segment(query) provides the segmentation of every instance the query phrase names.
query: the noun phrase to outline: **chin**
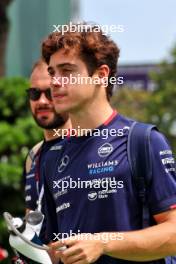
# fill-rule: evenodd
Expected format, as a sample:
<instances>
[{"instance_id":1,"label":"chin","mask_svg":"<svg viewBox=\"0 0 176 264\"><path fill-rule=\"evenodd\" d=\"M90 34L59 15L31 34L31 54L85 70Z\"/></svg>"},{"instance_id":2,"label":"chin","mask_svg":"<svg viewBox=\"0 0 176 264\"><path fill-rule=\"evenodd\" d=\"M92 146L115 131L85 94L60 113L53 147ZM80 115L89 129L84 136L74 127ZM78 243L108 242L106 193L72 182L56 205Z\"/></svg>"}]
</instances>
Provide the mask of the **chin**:
<instances>
[{"instance_id":1,"label":"chin","mask_svg":"<svg viewBox=\"0 0 176 264\"><path fill-rule=\"evenodd\" d=\"M46 126L51 123L53 119L51 118L44 117L46 118L41 118L37 120L39 124L44 125L42 126Z\"/></svg>"},{"instance_id":2,"label":"chin","mask_svg":"<svg viewBox=\"0 0 176 264\"><path fill-rule=\"evenodd\" d=\"M56 107L55 110L58 114L67 112L69 110L65 107Z\"/></svg>"}]
</instances>

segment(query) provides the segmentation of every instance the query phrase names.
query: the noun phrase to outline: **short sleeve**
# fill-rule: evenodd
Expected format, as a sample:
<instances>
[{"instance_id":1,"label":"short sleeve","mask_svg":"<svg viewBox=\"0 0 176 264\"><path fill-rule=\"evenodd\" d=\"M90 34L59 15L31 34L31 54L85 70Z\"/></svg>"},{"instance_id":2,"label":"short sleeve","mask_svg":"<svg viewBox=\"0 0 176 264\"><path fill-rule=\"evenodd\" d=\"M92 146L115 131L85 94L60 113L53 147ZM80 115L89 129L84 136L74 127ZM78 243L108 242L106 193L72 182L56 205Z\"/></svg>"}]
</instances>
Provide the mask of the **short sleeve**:
<instances>
[{"instance_id":1,"label":"short sleeve","mask_svg":"<svg viewBox=\"0 0 176 264\"><path fill-rule=\"evenodd\" d=\"M153 130L151 133L151 145L152 175L151 184L148 189L148 196L151 213L154 215L171 209L176 207L176 169L175 162L172 151L166 138L162 134L157 131Z\"/></svg>"}]
</instances>

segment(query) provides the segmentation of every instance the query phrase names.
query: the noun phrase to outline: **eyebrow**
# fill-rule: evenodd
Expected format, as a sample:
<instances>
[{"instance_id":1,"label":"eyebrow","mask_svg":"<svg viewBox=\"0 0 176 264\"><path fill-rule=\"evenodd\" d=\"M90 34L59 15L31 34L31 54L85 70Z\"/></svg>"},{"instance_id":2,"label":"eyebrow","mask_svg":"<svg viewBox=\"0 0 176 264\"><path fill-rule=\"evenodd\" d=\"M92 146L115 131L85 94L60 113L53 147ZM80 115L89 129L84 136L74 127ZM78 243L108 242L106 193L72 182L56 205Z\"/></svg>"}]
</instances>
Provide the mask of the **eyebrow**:
<instances>
[{"instance_id":1,"label":"eyebrow","mask_svg":"<svg viewBox=\"0 0 176 264\"><path fill-rule=\"evenodd\" d=\"M60 63L62 64L57 64L56 67L58 68L62 68L69 67L69 68L77 70L78 66L77 68L77 65L69 63ZM49 66L47 70L48 70L48 72L54 69L53 68L52 66Z\"/></svg>"}]
</instances>

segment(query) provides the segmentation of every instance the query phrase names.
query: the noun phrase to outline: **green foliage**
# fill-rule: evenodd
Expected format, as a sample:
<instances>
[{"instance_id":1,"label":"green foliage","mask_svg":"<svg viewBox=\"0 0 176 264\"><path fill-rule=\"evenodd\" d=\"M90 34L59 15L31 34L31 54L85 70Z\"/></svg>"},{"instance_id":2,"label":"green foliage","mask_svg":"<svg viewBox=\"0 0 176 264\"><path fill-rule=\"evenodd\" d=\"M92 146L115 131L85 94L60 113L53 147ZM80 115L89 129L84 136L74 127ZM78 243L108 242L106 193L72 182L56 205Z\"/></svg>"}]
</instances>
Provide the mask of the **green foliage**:
<instances>
[{"instance_id":1,"label":"green foliage","mask_svg":"<svg viewBox=\"0 0 176 264\"><path fill-rule=\"evenodd\" d=\"M116 92L112 101L112 105L117 108L119 112L125 115L140 121L156 124L160 131L164 133L169 140L173 149L174 153L176 153L176 73L176 47L172 51L168 61L162 62L159 68L159 72L155 72L151 73L151 77L154 81L156 86L154 92L148 92L144 90L134 90L126 87L121 89Z\"/></svg>"},{"instance_id":2,"label":"green foliage","mask_svg":"<svg viewBox=\"0 0 176 264\"><path fill-rule=\"evenodd\" d=\"M37 142L41 140L42 136L42 131L35 123L29 109L27 100L26 91L25 91L29 84L27 80L23 78L15 77L17 78L6 78L0 79L0 139L1 137L0 146L0 210L1 214L0 223L0 243L3 243L3 247L8 247L7 232L2 217L2 211L8 211L15 215L24 215L24 198L22 184L23 180L22 176L23 172L23 165L27 154L30 148Z\"/></svg>"},{"instance_id":3,"label":"green foliage","mask_svg":"<svg viewBox=\"0 0 176 264\"><path fill-rule=\"evenodd\" d=\"M168 63L164 62L161 66L161 70L159 74L154 73L150 76L155 80L156 85L156 89L153 93L149 107L149 114L151 114L154 121L165 131L176 136L176 127L175 128L175 132L173 131L174 127L173 128L174 124L176 125L176 99L175 101L176 95L176 73L175 75L176 67L176 63Z\"/></svg>"},{"instance_id":4,"label":"green foliage","mask_svg":"<svg viewBox=\"0 0 176 264\"><path fill-rule=\"evenodd\" d=\"M111 102L113 106L114 107L122 114L129 117L133 118L139 121L146 122L147 122L147 106L149 99L150 95L147 91L143 90L134 90L127 88L129 87L125 87L120 90L116 91L116 92L113 97Z\"/></svg>"},{"instance_id":5,"label":"green foliage","mask_svg":"<svg viewBox=\"0 0 176 264\"><path fill-rule=\"evenodd\" d=\"M148 118L152 121L166 134L170 141L172 145L174 151L176 154L176 73L176 46L171 52L170 56L167 61L164 61L160 66L160 73L152 73L151 76L156 84L156 88L151 97L148 106Z\"/></svg>"},{"instance_id":6,"label":"green foliage","mask_svg":"<svg viewBox=\"0 0 176 264\"><path fill-rule=\"evenodd\" d=\"M0 120L4 120L10 123L14 123L14 122L18 116L24 117L26 115L27 111L27 103L26 99L25 90L28 86L28 83L26 79L20 78L16 78L8 79L4 78L0 80Z\"/></svg>"}]
</instances>

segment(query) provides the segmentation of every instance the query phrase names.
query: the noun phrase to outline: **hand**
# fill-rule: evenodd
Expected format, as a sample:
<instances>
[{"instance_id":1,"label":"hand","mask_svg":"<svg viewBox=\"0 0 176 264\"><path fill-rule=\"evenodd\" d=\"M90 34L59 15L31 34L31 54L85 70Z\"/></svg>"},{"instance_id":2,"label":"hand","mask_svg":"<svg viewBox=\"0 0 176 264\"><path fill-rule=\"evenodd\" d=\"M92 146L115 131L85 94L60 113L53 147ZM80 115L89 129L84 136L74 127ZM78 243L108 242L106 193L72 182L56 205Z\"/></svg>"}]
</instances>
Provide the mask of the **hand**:
<instances>
[{"instance_id":1,"label":"hand","mask_svg":"<svg viewBox=\"0 0 176 264\"><path fill-rule=\"evenodd\" d=\"M52 243L49 243L48 245L49 249L47 251L49 255L52 262L52 264L58 264L59 259L60 260L57 255L57 258L55 255L55 250L51 247Z\"/></svg>"},{"instance_id":2,"label":"hand","mask_svg":"<svg viewBox=\"0 0 176 264\"><path fill-rule=\"evenodd\" d=\"M103 254L104 250L104 242L99 239L97 240L93 234L78 234L80 235L70 237L64 240L55 242L50 245L52 249L53 250L54 250L55 259L61 259L61 261L65 264L84 264L93 263ZM59 251L59 248L63 246L68 246L66 247L68 248L63 251Z\"/></svg>"}]
</instances>

